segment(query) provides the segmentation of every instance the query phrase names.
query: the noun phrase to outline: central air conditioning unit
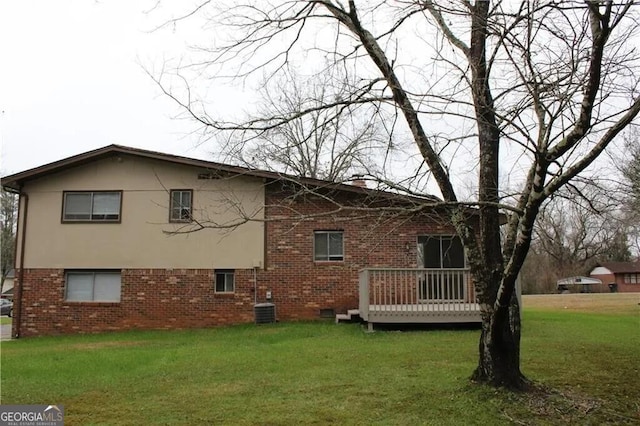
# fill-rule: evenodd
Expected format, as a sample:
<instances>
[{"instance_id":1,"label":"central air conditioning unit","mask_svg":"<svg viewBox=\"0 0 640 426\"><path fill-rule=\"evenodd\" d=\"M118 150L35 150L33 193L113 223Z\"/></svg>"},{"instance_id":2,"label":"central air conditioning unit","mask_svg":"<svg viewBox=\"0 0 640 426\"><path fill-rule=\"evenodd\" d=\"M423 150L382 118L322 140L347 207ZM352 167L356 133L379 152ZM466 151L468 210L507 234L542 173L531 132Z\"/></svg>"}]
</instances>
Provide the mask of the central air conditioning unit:
<instances>
[{"instance_id":1,"label":"central air conditioning unit","mask_svg":"<svg viewBox=\"0 0 640 426\"><path fill-rule=\"evenodd\" d=\"M255 324L261 324L276 323L276 315L275 304L271 303L260 303L254 305L255 319Z\"/></svg>"}]
</instances>

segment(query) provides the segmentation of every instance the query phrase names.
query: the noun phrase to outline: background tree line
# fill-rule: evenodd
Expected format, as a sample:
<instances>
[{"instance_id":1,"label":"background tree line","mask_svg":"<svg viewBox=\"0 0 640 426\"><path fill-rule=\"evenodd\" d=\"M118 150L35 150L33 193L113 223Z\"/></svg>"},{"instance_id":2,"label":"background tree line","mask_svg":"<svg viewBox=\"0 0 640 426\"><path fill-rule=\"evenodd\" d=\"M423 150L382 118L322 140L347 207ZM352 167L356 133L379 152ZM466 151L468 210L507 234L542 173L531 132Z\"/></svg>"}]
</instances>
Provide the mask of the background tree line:
<instances>
[{"instance_id":1,"label":"background tree line","mask_svg":"<svg viewBox=\"0 0 640 426\"><path fill-rule=\"evenodd\" d=\"M640 111L639 76L640 58L633 46L638 34L638 12L633 1L502 2L442 0L391 2L313 0L276 2L202 2L165 22L170 29L199 17L212 43L194 50L191 60L163 64L161 73L150 73L163 91L200 127L203 135L220 147L238 141L259 164L261 160L251 146L253 141L272 140L271 133L288 138L288 127L302 119L317 131L332 126L336 135L344 128L352 135L364 134L357 129L379 126L386 136L378 140L365 131L362 145L373 144L393 153L394 141L409 140L405 176L399 179L374 171L370 176L382 189L401 190L410 194L425 194L425 181L439 192L441 203L425 197L424 209L439 204L464 244L483 318L477 365L472 380L510 388L527 388L529 383L520 370L520 306L515 294L516 282L532 246L543 248L555 261L564 264L567 253L575 258L593 259L590 238L584 233L598 227L576 207L576 219L571 221L557 201L566 199L596 212L609 210L607 198L595 201L587 181L591 165L634 123ZM321 82L301 88L300 103L273 98L281 108L253 108L253 104L239 117L228 113L211 93L213 84L250 84L258 79L261 87L283 80L293 86L290 70L304 69L306 81ZM608 242L623 231L611 229L592 238ZM315 133L306 131L299 147L313 147ZM459 182L467 182L469 191L461 192ZM632 216L621 207L621 218Z\"/></svg>"},{"instance_id":2,"label":"background tree line","mask_svg":"<svg viewBox=\"0 0 640 426\"><path fill-rule=\"evenodd\" d=\"M583 180L565 189L545 205L536 224L530 251L523 266L520 277L524 293L550 293L556 291L556 281L561 278L576 276L587 276L599 262L640 260L640 133L632 127L621 139L621 143L609 154L614 167L602 175Z\"/></svg>"},{"instance_id":3,"label":"background tree line","mask_svg":"<svg viewBox=\"0 0 640 426\"><path fill-rule=\"evenodd\" d=\"M16 195L2 190L0 201L0 289L2 289L6 278L9 273L14 267L15 250L16 240L15 242L17 219L18 199Z\"/></svg>"}]
</instances>

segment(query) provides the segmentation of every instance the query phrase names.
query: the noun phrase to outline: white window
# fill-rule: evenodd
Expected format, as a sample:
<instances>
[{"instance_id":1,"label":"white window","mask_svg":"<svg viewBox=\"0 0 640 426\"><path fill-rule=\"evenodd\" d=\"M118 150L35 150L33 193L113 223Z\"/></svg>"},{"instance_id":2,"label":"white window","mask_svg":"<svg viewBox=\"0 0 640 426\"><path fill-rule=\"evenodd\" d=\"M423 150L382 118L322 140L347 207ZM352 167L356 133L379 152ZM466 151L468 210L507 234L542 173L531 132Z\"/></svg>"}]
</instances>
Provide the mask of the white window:
<instances>
[{"instance_id":1,"label":"white window","mask_svg":"<svg viewBox=\"0 0 640 426\"><path fill-rule=\"evenodd\" d=\"M632 284L639 284L640 282L640 274L636 274L632 273L630 274L625 274L624 281L625 283Z\"/></svg>"},{"instance_id":2,"label":"white window","mask_svg":"<svg viewBox=\"0 0 640 426\"><path fill-rule=\"evenodd\" d=\"M314 234L314 261L344 261L343 231L316 231Z\"/></svg>"},{"instance_id":3,"label":"white window","mask_svg":"<svg viewBox=\"0 0 640 426\"><path fill-rule=\"evenodd\" d=\"M170 222L190 222L192 217L192 190L170 190L170 197L171 206L170 211Z\"/></svg>"},{"instance_id":4,"label":"white window","mask_svg":"<svg viewBox=\"0 0 640 426\"><path fill-rule=\"evenodd\" d=\"M235 289L234 270L215 270L215 293L234 293Z\"/></svg>"},{"instance_id":5,"label":"white window","mask_svg":"<svg viewBox=\"0 0 640 426\"><path fill-rule=\"evenodd\" d=\"M119 222L121 209L121 191L105 191L97 192L63 192L63 222Z\"/></svg>"},{"instance_id":6,"label":"white window","mask_svg":"<svg viewBox=\"0 0 640 426\"><path fill-rule=\"evenodd\" d=\"M66 274L66 291L65 300L76 302L119 302L121 295L121 273L110 271L68 271Z\"/></svg>"}]
</instances>

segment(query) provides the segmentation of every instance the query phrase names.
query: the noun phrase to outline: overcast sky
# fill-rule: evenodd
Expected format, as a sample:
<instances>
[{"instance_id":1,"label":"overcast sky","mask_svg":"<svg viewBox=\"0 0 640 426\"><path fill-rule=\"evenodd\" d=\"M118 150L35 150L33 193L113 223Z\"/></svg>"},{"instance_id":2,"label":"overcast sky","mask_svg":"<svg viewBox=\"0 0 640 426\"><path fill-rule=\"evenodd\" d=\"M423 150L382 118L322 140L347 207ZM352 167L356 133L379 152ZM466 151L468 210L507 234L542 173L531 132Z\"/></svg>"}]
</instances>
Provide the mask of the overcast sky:
<instances>
[{"instance_id":1,"label":"overcast sky","mask_svg":"<svg viewBox=\"0 0 640 426\"><path fill-rule=\"evenodd\" d=\"M159 89L145 72L141 64L158 69L164 61L188 54L187 43L198 44L203 33L191 20L177 29L170 27L152 32L171 12L166 9L181 8L183 12L198 0L164 1L150 13L159 0L0 0L0 173L4 175L21 171L110 144L118 144L205 159L214 159L212 143L197 147L198 137L189 134L197 129L194 123L173 119L180 111ZM216 87L214 100L226 113L235 104L238 109L249 103L242 95L224 87ZM213 35L210 27L205 33L209 40Z\"/></svg>"},{"instance_id":2,"label":"overcast sky","mask_svg":"<svg viewBox=\"0 0 640 426\"><path fill-rule=\"evenodd\" d=\"M172 119L178 110L168 99L160 95L157 87L145 73L140 64L159 64L167 56L184 49L185 45L178 35L169 30L149 32L158 22L158 16L143 13L156 2L116 0L102 1L80 0L1 0L0 6L0 139L2 147L0 169L3 175L24 170L113 143L208 159L207 147L195 148L196 138L187 134L194 129L193 124Z\"/></svg>"}]
</instances>

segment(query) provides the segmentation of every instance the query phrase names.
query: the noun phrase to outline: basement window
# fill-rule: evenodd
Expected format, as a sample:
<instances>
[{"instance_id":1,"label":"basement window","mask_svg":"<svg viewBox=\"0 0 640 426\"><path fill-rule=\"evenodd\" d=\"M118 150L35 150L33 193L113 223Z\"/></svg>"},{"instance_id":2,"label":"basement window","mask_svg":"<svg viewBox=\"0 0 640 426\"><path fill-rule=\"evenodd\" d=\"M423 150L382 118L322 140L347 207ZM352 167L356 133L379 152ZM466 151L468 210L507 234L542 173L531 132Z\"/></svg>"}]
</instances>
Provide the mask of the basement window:
<instances>
[{"instance_id":1,"label":"basement window","mask_svg":"<svg viewBox=\"0 0 640 426\"><path fill-rule=\"evenodd\" d=\"M120 271L66 271L65 301L74 302L120 302L121 294L121 275Z\"/></svg>"},{"instance_id":2,"label":"basement window","mask_svg":"<svg viewBox=\"0 0 640 426\"><path fill-rule=\"evenodd\" d=\"M215 293L232 293L235 291L235 287L234 270L226 270L217 269L215 272Z\"/></svg>"},{"instance_id":3,"label":"basement window","mask_svg":"<svg viewBox=\"0 0 640 426\"><path fill-rule=\"evenodd\" d=\"M335 318L335 310L332 308L322 308L324 309L320 309L320 318Z\"/></svg>"}]
</instances>

